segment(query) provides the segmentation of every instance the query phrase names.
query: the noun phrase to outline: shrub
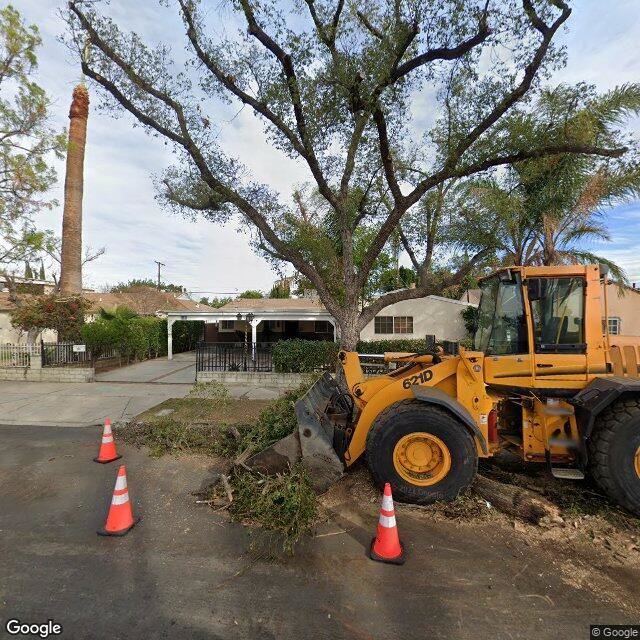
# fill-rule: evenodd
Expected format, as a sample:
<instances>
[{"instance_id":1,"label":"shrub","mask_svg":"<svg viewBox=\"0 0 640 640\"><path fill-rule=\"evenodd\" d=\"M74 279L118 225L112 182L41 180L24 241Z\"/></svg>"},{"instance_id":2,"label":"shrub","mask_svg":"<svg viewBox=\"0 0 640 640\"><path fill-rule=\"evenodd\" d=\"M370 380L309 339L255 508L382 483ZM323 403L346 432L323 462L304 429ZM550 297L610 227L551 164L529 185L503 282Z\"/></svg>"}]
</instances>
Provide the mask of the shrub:
<instances>
[{"instance_id":1,"label":"shrub","mask_svg":"<svg viewBox=\"0 0 640 640\"><path fill-rule=\"evenodd\" d=\"M63 295L54 293L36 297L30 300L22 301L22 304L11 312L11 322L14 327L27 331L34 329L41 331L45 329L51 329L57 331L59 340L74 340L79 337L84 317L90 307L90 302L80 295Z\"/></svg>"},{"instance_id":2,"label":"shrub","mask_svg":"<svg viewBox=\"0 0 640 640\"><path fill-rule=\"evenodd\" d=\"M474 336L477 330L479 321L479 307L468 306L460 312L462 316L465 326L465 328L470 337Z\"/></svg>"},{"instance_id":3,"label":"shrub","mask_svg":"<svg viewBox=\"0 0 640 640\"><path fill-rule=\"evenodd\" d=\"M82 338L91 351L94 357L98 357L107 350L113 348L124 360L141 360L166 354L166 320L153 317L139 317L123 309L119 309L117 313L106 313L93 322L82 326Z\"/></svg>"},{"instance_id":4,"label":"shrub","mask_svg":"<svg viewBox=\"0 0 640 640\"><path fill-rule=\"evenodd\" d=\"M291 553L294 546L304 534L310 530L317 517L317 500L307 470L299 463L293 466L288 472L268 477L262 476L246 471L237 472L232 478L234 490L234 500L228 509L235 519L254 523L269 532L273 532L278 536L285 551Z\"/></svg>"},{"instance_id":5,"label":"shrub","mask_svg":"<svg viewBox=\"0 0 640 640\"><path fill-rule=\"evenodd\" d=\"M249 449L252 453L256 453L294 432L297 425L297 419L295 413L295 402L306 393L315 382L318 377L310 376L295 389L288 391L271 402L260 414L257 421L242 432L242 437L238 445L238 453Z\"/></svg>"},{"instance_id":6,"label":"shrub","mask_svg":"<svg viewBox=\"0 0 640 640\"><path fill-rule=\"evenodd\" d=\"M336 359L339 347L336 343L328 341L316 341L300 339L292 339L276 342L272 352L273 366L276 372L283 373L308 373L331 369L335 366Z\"/></svg>"},{"instance_id":7,"label":"shrub","mask_svg":"<svg viewBox=\"0 0 640 640\"><path fill-rule=\"evenodd\" d=\"M425 339L382 339L384 340L359 341L356 346L357 353L380 354L387 352L411 352L409 353L423 352L427 350Z\"/></svg>"}]
</instances>

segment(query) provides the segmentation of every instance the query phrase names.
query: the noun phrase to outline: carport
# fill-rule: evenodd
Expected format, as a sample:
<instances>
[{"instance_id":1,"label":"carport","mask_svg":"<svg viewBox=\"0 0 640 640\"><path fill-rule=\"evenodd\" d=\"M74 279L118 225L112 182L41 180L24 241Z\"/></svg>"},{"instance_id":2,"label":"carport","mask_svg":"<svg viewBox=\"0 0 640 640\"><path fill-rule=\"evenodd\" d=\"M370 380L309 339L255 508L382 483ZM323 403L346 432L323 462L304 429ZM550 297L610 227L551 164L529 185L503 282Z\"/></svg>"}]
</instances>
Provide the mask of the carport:
<instances>
[{"instance_id":1,"label":"carport","mask_svg":"<svg viewBox=\"0 0 640 640\"><path fill-rule=\"evenodd\" d=\"M230 335L229 341L234 341L231 336L235 336L237 331L245 331L251 335L251 352L255 355L259 334L269 330L272 341L293 336L285 334L284 328L291 325L286 323L296 322L301 329L296 337L308 337L312 339L336 339L336 324L334 319L322 304L316 300L304 299L237 299L214 311L167 312L167 347L168 359L172 359L172 324L178 320L187 321L203 321L206 325L216 325L217 342L223 342L225 334Z\"/></svg>"}]
</instances>

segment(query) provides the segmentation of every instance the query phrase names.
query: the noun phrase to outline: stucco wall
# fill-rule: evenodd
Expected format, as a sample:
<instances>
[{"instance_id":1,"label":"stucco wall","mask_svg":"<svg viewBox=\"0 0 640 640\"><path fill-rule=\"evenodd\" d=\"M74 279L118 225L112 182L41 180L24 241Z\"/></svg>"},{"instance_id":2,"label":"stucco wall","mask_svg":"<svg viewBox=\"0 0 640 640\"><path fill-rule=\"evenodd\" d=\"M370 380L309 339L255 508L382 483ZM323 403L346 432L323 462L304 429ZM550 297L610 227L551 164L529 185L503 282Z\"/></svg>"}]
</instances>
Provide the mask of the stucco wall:
<instances>
[{"instance_id":1,"label":"stucco wall","mask_svg":"<svg viewBox=\"0 0 640 640\"><path fill-rule=\"evenodd\" d=\"M27 335L26 333L12 327L9 312L5 311L0 311L0 344L25 344L27 341ZM42 333L42 339L46 342L56 342L56 331L47 330Z\"/></svg>"},{"instance_id":2,"label":"stucco wall","mask_svg":"<svg viewBox=\"0 0 640 640\"><path fill-rule=\"evenodd\" d=\"M624 295L620 295L619 288L614 285L610 285L607 292L608 304L609 309L608 316L612 318L616 317L621 319L620 330L620 335L629 336L640 336L640 291L631 289L625 289Z\"/></svg>"},{"instance_id":3,"label":"stucco wall","mask_svg":"<svg viewBox=\"0 0 640 640\"><path fill-rule=\"evenodd\" d=\"M376 334L374 331L375 321L370 322L361 333L361 340L399 339L406 338L423 338L428 334L435 335L438 340L461 340L467 336L461 312L469 305L460 301L433 296L403 301L391 305L383 309L377 316L413 316L413 334Z\"/></svg>"}]
</instances>

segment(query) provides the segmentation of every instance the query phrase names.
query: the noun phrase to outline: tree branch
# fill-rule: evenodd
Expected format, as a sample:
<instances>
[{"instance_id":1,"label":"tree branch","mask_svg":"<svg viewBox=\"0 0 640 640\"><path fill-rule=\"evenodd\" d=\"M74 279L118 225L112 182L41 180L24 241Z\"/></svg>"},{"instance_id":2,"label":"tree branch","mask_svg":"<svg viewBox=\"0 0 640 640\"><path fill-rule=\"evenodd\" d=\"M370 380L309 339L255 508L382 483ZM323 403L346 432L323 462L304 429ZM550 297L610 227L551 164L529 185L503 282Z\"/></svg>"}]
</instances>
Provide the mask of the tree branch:
<instances>
[{"instance_id":1,"label":"tree branch","mask_svg":"<svg viewBox=\"0 0 640 640\"><path fill-rule=\"evenodd\" d=\"M319 187L319 191L336 210L340 210L339 204L336 199L335 195L328 184L315 154L309 135L301 99L298 81L292 58L259 25L256 19L252 8L248 0L239 0L248 25L248 31L253 36L268 50L273 54L280 63L287 80L287 86L293 108L298 134L305 149L305 158Z\"/></svg>"}]
</instances>

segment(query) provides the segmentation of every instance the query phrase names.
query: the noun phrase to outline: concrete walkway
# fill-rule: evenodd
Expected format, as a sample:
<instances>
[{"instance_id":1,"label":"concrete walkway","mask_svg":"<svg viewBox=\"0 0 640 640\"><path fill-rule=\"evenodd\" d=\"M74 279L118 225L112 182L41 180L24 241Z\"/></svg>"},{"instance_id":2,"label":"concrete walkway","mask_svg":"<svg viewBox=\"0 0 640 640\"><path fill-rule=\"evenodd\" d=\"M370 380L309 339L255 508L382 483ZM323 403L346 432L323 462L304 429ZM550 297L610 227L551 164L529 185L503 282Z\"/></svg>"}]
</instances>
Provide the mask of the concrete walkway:
<instances>
[{"instance_id":1,"label":"concrete walkway","mask_svg":"<svg viewBox=\"0 0 640 640\"><path fill-rule=\"evenodd\" d=\"M195 373L196 355L194 351L175 355L172 360L162 357L137 363L102 373L97 374L95 378L97 382L143 383L176 384L195 384Z\"/></svg>"}]
</instances>

